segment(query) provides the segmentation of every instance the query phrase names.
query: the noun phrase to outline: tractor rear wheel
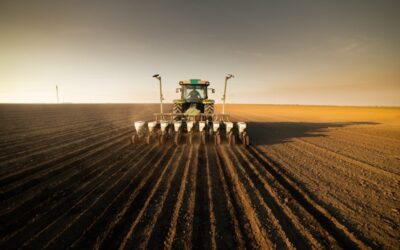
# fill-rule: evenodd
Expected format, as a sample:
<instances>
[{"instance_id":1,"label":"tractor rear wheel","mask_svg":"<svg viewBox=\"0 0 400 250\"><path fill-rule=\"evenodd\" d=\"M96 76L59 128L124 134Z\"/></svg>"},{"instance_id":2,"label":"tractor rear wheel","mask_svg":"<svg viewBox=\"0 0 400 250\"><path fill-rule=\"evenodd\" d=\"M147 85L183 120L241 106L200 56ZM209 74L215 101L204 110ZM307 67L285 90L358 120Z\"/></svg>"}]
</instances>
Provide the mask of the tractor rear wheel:
<instances>
[{"instance_id":1,"label":"tractor rear wheel","mask_svg":"<svg viewBox=\"0 0 400 250\"><path fill-rule=\"evenodd\" d=\"M174 103L173 106L173 113L183 113L183 108L182 104L180 104ZM177 121L181 120L181 116L179 115L178 115L174 117L174 120L178 120Z\"/></svg>"},{"instance_id":2,"label":"tractor rear wheel","mask_svg":"<svg viewBox=\"0 0 400 250\"><path fill-rule=\"evenodd\" d=\"M206 104L204 108L204 113L207 114L214 114L214 104L212 103L210 104Z\"/></svg>"},{"instance_id":3,"label":"tractor rear wheel","mask_svg":"<svg viewBox=\"0 0 400 250\"><path fill-rule=\"evenodd\" d=\"M173 113L182 113L183 111L183 109L182 104L180 104L174 103L173 108Z\"/></svg>"}]
</instances>

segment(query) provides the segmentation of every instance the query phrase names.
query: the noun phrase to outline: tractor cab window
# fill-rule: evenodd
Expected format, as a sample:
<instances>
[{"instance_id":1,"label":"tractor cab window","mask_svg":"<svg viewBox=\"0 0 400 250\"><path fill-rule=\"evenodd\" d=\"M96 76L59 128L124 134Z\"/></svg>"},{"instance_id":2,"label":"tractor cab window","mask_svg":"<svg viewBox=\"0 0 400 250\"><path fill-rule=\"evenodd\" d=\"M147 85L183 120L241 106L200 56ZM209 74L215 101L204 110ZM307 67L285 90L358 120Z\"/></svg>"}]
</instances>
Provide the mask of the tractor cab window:
<instances>
[{"instance_id":1,"label":"tractor cab window","mask_svg":"<svg viewBox=\"0 0 400 250\"><path fill-rule=\"evenodd\" d=\"M204 86L188 85L189 86L185 86L183 95L185 98L186 99L194 100L199 99L204 99L206 95L206 90Z\"/></svg>"}]
</instances>

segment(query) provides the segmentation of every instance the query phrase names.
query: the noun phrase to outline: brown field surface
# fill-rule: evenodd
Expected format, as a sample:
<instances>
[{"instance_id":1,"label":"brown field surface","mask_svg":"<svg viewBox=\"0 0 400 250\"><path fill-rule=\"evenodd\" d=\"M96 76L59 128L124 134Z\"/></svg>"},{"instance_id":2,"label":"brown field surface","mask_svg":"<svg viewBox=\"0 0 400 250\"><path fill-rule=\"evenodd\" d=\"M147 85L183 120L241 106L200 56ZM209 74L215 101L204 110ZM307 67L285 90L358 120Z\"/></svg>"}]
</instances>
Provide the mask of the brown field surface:
<instances>
[{"instance_id":1,"label":"brown field surface","mask_svg":"<svg viewBox=\"0 0 400 250\"><path fill-rule=\"evenodd\" d=\"M133 120L152 120L152 114L158 110L158 105L121 104L63 105L0 105L0 249L49 249L71 248L75 249L198 248L277 248L282 249L305 248L363 249L368 248L400 249L400 108L386 108L250 105L228 105L227 110L236 121L247 121L252 145L245 147L241 145L230 146L225 143L216 147L213 143L175 146L171 143L161 146L156 144L132 146L129 142Z\"/></svg>"}]
</instances>

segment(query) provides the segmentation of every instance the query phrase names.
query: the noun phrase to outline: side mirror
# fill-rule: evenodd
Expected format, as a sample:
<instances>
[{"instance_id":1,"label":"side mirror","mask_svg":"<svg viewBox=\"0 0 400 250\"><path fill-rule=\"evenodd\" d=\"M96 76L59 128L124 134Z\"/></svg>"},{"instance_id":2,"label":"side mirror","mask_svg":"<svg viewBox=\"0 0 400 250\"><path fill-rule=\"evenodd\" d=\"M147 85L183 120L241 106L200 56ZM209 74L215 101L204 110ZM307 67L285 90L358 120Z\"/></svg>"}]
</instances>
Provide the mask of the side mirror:
<instances>
[{"instance_id":1,"label":"side mirror","mask_svg":"<svg viewBox=\"0 0 400 250\"><path fill-rule=\"evenodd\" d=\"M211 88L213 89L211 89L212 93L215 93L215 89Z\"/></svg>"},{"instance_id":2,"label":"side mirror","mask_svg":"<svg viewBox=\"0 0 400 250\"><path fill-rule=\"evenodd\" d=\"M177 88L176 91L176 93L179 93L181 90L181 88Z\"/></svg>"}]
</instances>

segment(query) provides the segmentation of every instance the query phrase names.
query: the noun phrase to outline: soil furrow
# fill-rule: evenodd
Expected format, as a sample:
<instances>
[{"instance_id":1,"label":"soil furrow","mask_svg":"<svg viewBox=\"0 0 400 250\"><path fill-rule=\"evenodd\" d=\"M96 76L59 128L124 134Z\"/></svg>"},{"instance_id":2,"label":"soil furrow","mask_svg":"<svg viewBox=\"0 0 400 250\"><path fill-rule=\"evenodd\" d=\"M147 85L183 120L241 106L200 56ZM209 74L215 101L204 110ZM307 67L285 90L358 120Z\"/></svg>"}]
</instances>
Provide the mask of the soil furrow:
<instances>
[{"instance_id":1,"label":"soil furrow","mask_svg":"<svg viewBox=\"0 0 400 250\"><path fill-rule=\"evenodd\" d=\"M60 159L64 158L69 155L64 152L71 153L70 157L74 157L77 148L81 148L90 147L100 141L105 140L102 138L108 138L112 135L122 133L128 131L128 127L122 127L117 129L111 130L106 130L100 133L94 132L96 133L92 136L85 137L81 139L73 140L72 142L66 143L62 141L55 147L44 147L42 150L31 153L24 154L22 157L11 158L11 160L1 162L1 166L7 166L8 171L2 171L0 181L0 185L8 184L11 181L7 179L10 179L12 180L23 178L23 176L28 174L32 174L43 168L40 168L42 163L51 161L55 159ZM103 140L99 140L100 137Z\"/></svg>"},{"instance_id":2,"label":"soil furrow","mask_svg":"<svg viewBox=\"0 0 400 250\"><path fill-rule=\"evenodd\" d=\"M172 244L175 239L179 214L181 210L183 204L184 194L187 190L187 185L188 181L187 180L190 166L193 161L193 146L190 146L185 166L184 171L179 188L179 192L178 192L176 200L176 204L173 208L168 230L165 229L166 237L160 237L157 239L166 239L163 243L165 249L172 249ZM150 247L154 249L161 247L160 242L155 238L152 242L157 246L151 245ZM167 220L163 219L164 223Z\"/></svg>"},{"instance_id":3,"label":"soil furrow","mask_svg":"<svg viewBox=\"0 0 400 250\"><path fill-rule=\"evenodd\" d=\"M127 222L125 223L130 224L124 234L119 237L118 236L119 240L113 242L113 246L115 243L119 244L119 249L125 249L128 245L130 240L133 236L133 233L138 225L147 209L155 194L166 174L169 170L171 169L167 167L170 166L174 160L175 155L176 156L178 149L174 148L171 156L169 156L167 162L164 164L162 164L161 173L158 174L154 184L151 185L149 193L143 198L144 203L140 207L140 209L135 217L134 221L131 223ZM110 248L107 246L108 242L107 242L101 246L103 247Z\"/></svg>"},{"instance_id":4,"label":"soil furrow","mask_svg":"<svg viewBox=\"0 0 400 250\"><path fill-rule=\"evenodd\" d=\"M136 171L133 176L129 177L130 181L114 198L113 200L109 202L102 212L94 218L89 226L88 226L81 232L79 237L71 244L71 248L78 249L86 249L92 247L93 243L97 241L98 242L107 235L116 222L120 220L125 209L129 207L125 204L127 204L133 191L137 190L139 184L139 190L141 187L139 176L147 173L146 170L150 166L150 162L157 160L157 157L161 156L162 151L156 152L152 152L154 148L139 156L147 159L147 155L155 154L158 155L147 162L142 166L140 164L141 169ZM134 162L133 162L135 167L139 163ZM133 166L129 168L133 170Z\"/></svg>"},{"instance_id":5,"label":"soil furrow","mask_svg":"<svg viewBox=\"0 0 400 250\"><path fill-rule=\"evenodd\" d=\"M178 146L179 154L172 160L171 165L167 166L168 172L160 184L141 219L125 248L128 249L158 249L163 248L164 244L166 229L167 231L171 218L171 212L173 211L173 207L176 203L176 195L179 190L179 185L184 169L184 163L187 158L187 150L186 146Z\"/></svg>"},{"instance_id":6,"label":"soil furrow","mask_svg":"<svg viewBox=\"0 0 400 250\"><path fill-rule=\"evenodd\" d=\"M56 230L51 230L51 228L59 226L57 223L64 217L70 217L80 213L85 207L82 205L87 201L91 199L96 199L99 194L106 189L103 187L111 186L118 182L112 179L124 173L128 165L137 158L133 157L124 163L124 157L111 164L109 169L100 176L92 181L81 186L82 190L78 190L61 203L55 205L49 208L43 216L36 218L24 227L28 233L21 231L19 237L18 235L14 236L20 239L26 238L27 240L24 245L31 244L32 241L35 242L36 238L40 236L45 232L50 230L51 233L56 233ZM48 238L51 234L43 236ZM39 243L44 241L38 240ZM129 154L127 156L129 159Z\"/></svg>"},{"instance_id":7,"label":"soil furrow","mask_svg":"<svg viewBox=\"0 0 400 250\"><path fill-rule=\"evenodd\" d=\"M244 186L235 168L235 166L227 154L221 149L217 147L217 152L221 157L223 159L225 168L224 168L227 179L231 187L236 201L238 206L243 213L244 223L246 229L249 236L252 241L253 247L265 249L271 249L276 247L263 228L260 220L258 214L253 207L254 206L251 202L251 199Z\"/></svg>"},{"instance_id":8,"label":"soil furrow","mask_svg":"<svg viewBox=\"0 0 400 250\"><path fill-rule=\"evenodd\" d=\"M45 211L51 211L52 207L58 207L63 202L78 192L82 192L84 187L91 182L97 181L97 176L102 176L104 172L108 172L110 168L115 166L114 161L118 162L127 157L122 155L128 145L124 143L113 151L93 161L91 165L87 166L87 169L81 169L74 175L63 180L53 179L52 185L47 186L43 189L39 189L37 193L29 193L26 200L22 201L19 205L9 209L7 212L0 217L0 221L6 221L8 217L12 217L17 218L9 225L3 224L5 232L12 229L7 227L17 228L23 225L27 226L27 222L30 218L40 216ZM102 164L106 164L111 163L106 168L102 167ZM122 151L119 154L118 151Z\"/></svg>"},{"instance_id":9,"label":"soil furrow","mask_svg":"<svg viewBox=\"0 0 400 250\"><path fill-rule=\"evenodd\" d=\"M221 150L223 150L233 162L236 162L238 176L246 191L253 208L258 216L262 226L263 231L267 231L271 242L274 242L276 248L280 249L283 248L293 248L293 245L301 245L310 247L309 243L302 238L304 237L286 215L280 211L281 207L278 206L270 193L262 192L262 190L259 183L255 182L254 177L244 169L246 164L252 164L245 162L244 158L234 155L237 154L229 148L226 148ZM289 230L284 230L283 228L287 229Z\"/></svg>"},{"instance_id":10,"label":"soil furrow","mask_svg":"<svg viewBox=\"0 0 400 250\"><path fill-rule=\"evenodd\" d=\"M216 244L218 248L229 249L236 247L243 248L245 245L244 241L237 217L237 213L235 210L222 170L221 166L216 156L215 146L207 148L209 164L212 168L210 169L211 179L211 194L215 216L216 236Z\"/></svg>"},{"instance_id":11,"label":"soil furrow","mask_svg":"<svg viewBox=\"0 0 400 250\"><path fill-rule=\"evenodd\" d=\"M143 173L150 165L158 160L157 157L164 157L165 153L159 151L155 153L149 154L149 159L143 158L138 160L134 160L122 166L117 174L120 174L113 178L117 181L103 185L98 194L94 194L93 199L87 199L83 205L86 209L76 216L71 216L71 218L66 217L64 220L65 226L60 227L60 223L58 223L59 230L55 230L57 234L51 237L47 237L48 241L44 246L44 248L49 248L53 249L62 244L69 246L79 238L80 238L85 229L91 226L100 216L104 215L104 211L106 211L110 204L116 201L117 198L127 198L126 190L130 187L132 180L137 178L139 174Z\"/></svg>"},{"instance_id":12,"label":"soil furrow","mask_svg":"<svg viewBox=\"0 0 400 250\"><path fill-rule=\"evenodd\" d=\"M85 124L91 125L94 121L98 121L98 119L94 118L89 120L83 121L72 122L68 122L68 124L56 125L54 123L50 129L47 123L41 126L36 126L34 129L30 130L28 135L26 135L27 131L25 126L19 129L14 129L12 132L8 133L2 133L0 134L0 138L4 136L17 138L15 139L6 141L6 143L17 143L22 140L22 141L26 139L30 140L31 139L37 139L45 134L49 135L53 135L51 133L54 129L54 132L61 131L68 131L71 127L78 128L80 124L84 125ZM33 134L40 133L42 130L43 132L44 133L35 135L30 135ZM21 133L25 136L21 137L17 135ZM8 144L0 144L0 148L1 147ZM108 120L103 120L105 121L99 122L100 123L105 122Z\"/></svg>"},{"instance_id":13,"label":"soil furrow","mask_svg":"<svg viewBox=\"0 0 400 250\"><path fill-rule=\"evenodd\" d=\"M340 154L320 145L317 145L308 141L303 140L299 139L294 140L299 141L308 145L316 149L325 153L344 160L354 164L355 165L364 169L369 172L375 173L375 174L384 176L385 177L390 179L395 182L400 182L400 176L396 174L375 166L373 166L367 163L346 155Z\"/></svg>"},{"instance_id":14,"label":"soil furrow","mask_svg":"<svg viewBox=\"0 0 400 250\"><path fill-rule=\"evenodd\" d=\"M292 197L296 199L305 209L317 219L320 223L337 241L343 248L359 248L364 249L368 247L365 243L355 237L353 233L348 230L348 229L335 218L329 214L329 212L322 207L316 203L302 190L291 180L281 173L278 167L263 155L256 149L252 147L248 147L248 151L255 157L262 165L267 166L266 168L275 178L278 181L291 193Z\"/></svg>"},{"instance_id":15,"label":"soil furrow","mask_svg":"<svg viewBox=\"0 0 400 250\"><path fill-rule=\"evenodd\" d=\"M376 238L383 237L377 235L394 232L397 224L391 212L386 210L385 207L396 206L396 201L391 199L386 195L395 193L387 186L379 190L375 185L370 185L371 183L363 180L364 178L359 174L353 174L347 175L339 174L343 171L347 173L351 168L346 168L346 164L339 166L333 161L325 162L329 160L299 147L298 149L301 154L312 159L311 162L307 161L299 162L291 158L287 159L287 154L292 155L291 148L298 148L293 143L290 147L286 147L285 152L276 152L272 150L265 154L279 162L279 166L286 170L288 177L297 182L302 189L307 191L311 198L322 206L341 222L347 226L349 230L356 234L358 238L371 246L375 244L364 237L363 229L360 229L357 225L363 225L366 217L384 221L388 224L388 227L377 227L373 224L368 226L371 235L375 235ZM368 206L368 202L375 204L366 211L362 210ZM322 160L322 164L314 160ZM315 165L320 166L315 169ZM359 187L364 188L359 191Z\"/></svg>"},{"instance_id":16,"label":"soil furrow","mask_svg":"<svg viewBox=\"0 0 400 250\"><path fill-rule=\"evenodd\" d=\"M207 188L208 192L207 193L209 217L210 225L211 249L216 249L217 247L217 241L216 236L217 238L216 225L216 221L214 211L214 204L213 200L212 193L213 188L211 180L211 173L210 175L211 169L209 155L208 147L206 145L204 148L205 152L206 166Z\"/></svg>"},{"instance_id":17,"label":"soil furrow","mask_svg":"<svg viewBox=\"0 0 400 250\"><path fill-rule=\"evenodd\" d=\"M10 142L2 147L4 148L0 148L1 152L0 157L0 162L6 161L8 158L10 152L13 152L14 156L21 156L26 157L28 153L30 156L44 148L56 148L61 142L66 145L77 140L78 139L83 137L87 138L89 136L93 134L98 133L105 131L111 131L116 129L119 127L124 127L126 124L126 119L122 119L118 122L113 121L112 124L107 124L106 121L94 124L90 124L87 129L73 128L69 130L64 130L54 135L47 134L35 139L29 138L22 140L22 142ZM115 126L118 124L123 124L119 126Z\"/></svg>"},{"instance_id":18,"label":"soil furrow","mask_svg":"<svg viewBox=\"0 0 400 250\"><path fill-rule=\"evenodd\" d=\"M166 146L161 149L159 154L149 162L146 163L149 167L148 171L140 171L135 177L131 179L126 189L118 194L123 198L123 202L119 207L118 212L114 217L114 218L97 237L95 245L95 249L102 248L118 248L119 244L124 236L124 232L128 231L128 228L130 224L131 218L136 218L138 211L142 206L152 186L152 183L156 181L157 171L162 171L164 165L170 159L173 152L171 152L172 146Z\"/></svg>"},{"instance_id":19,"label":"soil furrow","mask_svg":"<svg viewBox=\"0 0 400 250\"><path fill-rule=\"evenodd\" d=\"M64 155L59 158L54 159L38 164L35 169L15 174L1 180L0 181L3 190L0 194L0 199L7 199L35 185L40 184L42 180L55 176L63 172L67 168L96 153L109 145L114 143L114 141L122 138L126 138L130 133L128 131L87 146L78 148L72 152Z\"/></svg>"},{"instance_id":20,"label":"soil furrow","mask_svg":"<svg viewBox=\"0 0 400 250\"><path fill-rule=\"evenodd\" d=\"M137 169L144 166L139 163L143 163L147 159L139 159L139 162L133 157L122 164L119 164L117 169L109 175L112 178L108 178L87 195L78 200L69 210L65 212L55 220L48 224L45 229L42 230L29 240L26 245L30 248L40 246L41 248L50 247L60 242L69 242L65 245L70 245L74 241L82 234L82 228L86 228L94 220L96 216L102 212L109 203L112 200L126 187L126 183L130 181L130 177L136 173ZM156 153L151 159L155 159L158 154Z\"/></svg>"},{"instance_id":21,"label":"soil furrow","mask_svg":"<svg viewBox=\"0 0 400 250\"><path fill-rule=\"evenodd\" d=\"M205 249L210 249L212 246L211 228L209 204L210 200L208 198L209 187L207 184L207 170L205 152L205 145L200 145L198 149L199 150L198 161L198 169L196 177L195 200L194 214L193 221L192 244L194 246ZM198 244L201 243L201 245Z\"/></svg>"},{"instance_id":22,"label":"soil furrow","mask_svg":"<svg viewBox=\"0 0 400 250\"><path fill-rule=\"evenodd\" d=\"M188 185L187 189L184 194L183 202L181 210L179 213L175 239L172 243L172 249L184 249L192 248L192 242L191 242L193 231L193 221L196 198L195 193L197 182L196 184L197 179L196 178L199 166L198 157L199 159L199 145L192 145L194 153L192 163L190 166L190 170L188 178Z\"/></svg>"},{"instance_id":23,"label":"soil furrow","mask_svg":"<svg viewBox=\"0 0 400 250\"><path fill-rule=\"evenodd\" d=\"M254 184L254 190L260 192L260 196L268 205L271 209L271 211L277 219L274 223L278 223L277 226L284 230L289 238L294 247L301 246L306 246L318 249L329 246L333 248L337 243L319 224L307 211L302 208L300 204L294 204L296 200L276 181L274 179L256 159L245 150L242 148L235 148L235 152L240 156L240 161L244 161L242 165L245 167ZM323 242L324 246L321 245Z\"/></svg>"},{"instance_id":24,"label":"soil furrow","mask_svg":"<svg viewBox=\"0 0 400 250\"><path fill-rule=\"evenodd\" d=\"M91 178L94 174L98 174L98 172L94 172L101 167L100 163L115 155L117 152L118 156L120 152L125 150L129 145L128 141L124 138L121 138L103 149L91 157L83 160L74 166L70 171L66 171L56 178L50 178L38 185L33 187L27 191L21 193L17 196L13 196L4 202L8 208L0 212L1 216L9 216L10 213L15 213L15 210L23 210L29 207L30 209L36 203L41 204L40 196L47 196L50 194L55 194L62 189L70 186L70 185L79 187L80 183ZM121 155L116 158L122 157Z\"/></svg>"}]
</instances>

